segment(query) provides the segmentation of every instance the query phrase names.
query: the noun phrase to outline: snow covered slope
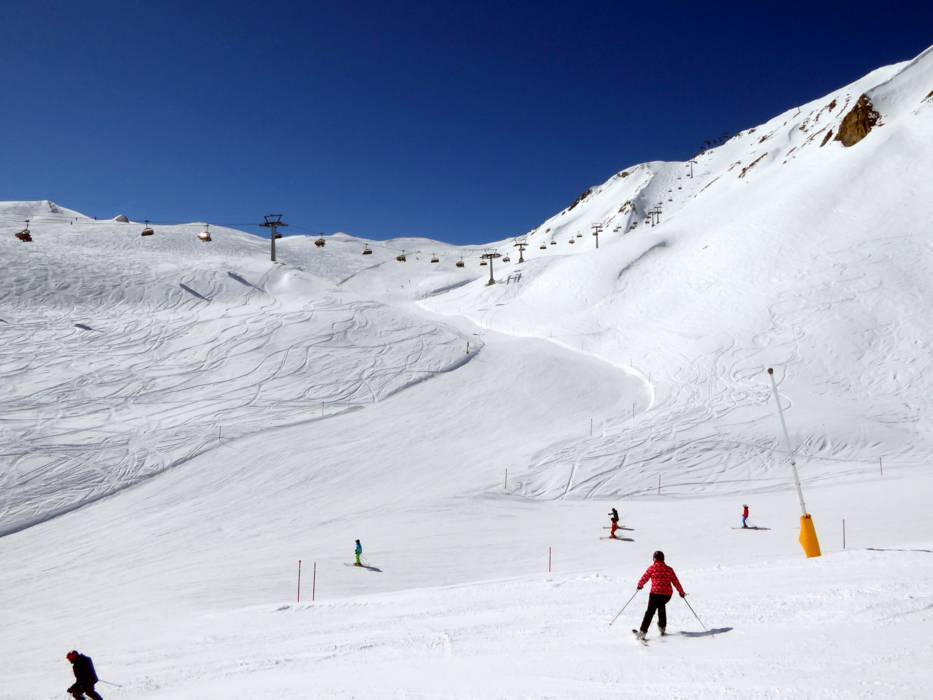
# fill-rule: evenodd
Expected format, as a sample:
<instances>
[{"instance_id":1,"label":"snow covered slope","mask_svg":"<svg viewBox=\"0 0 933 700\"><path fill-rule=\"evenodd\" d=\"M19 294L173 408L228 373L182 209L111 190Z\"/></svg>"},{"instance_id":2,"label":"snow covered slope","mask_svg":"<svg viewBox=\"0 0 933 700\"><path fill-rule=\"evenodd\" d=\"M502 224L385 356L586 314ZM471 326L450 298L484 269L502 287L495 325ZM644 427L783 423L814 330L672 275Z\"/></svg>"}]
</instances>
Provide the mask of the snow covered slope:
<instances>
[{"instance_id":1,"label":"snow covered slope","mask_svg":"<svg viewBox=\"0 0 933 700\"><path fill-rule=\"evenodd\" d=\"M149 237L138 223L93 220L47 201L0 203L0 615L0 653L7 663L0 698L57 698L70 681L63 653L74 646L95 656L107 698L477 697L923 697L932 680L933 650L926 633L933 604L930 341L933 337L933 185L933 54L929 51L758 126L697 157L692 179L684 163L649 163L628 168L529 234L522 264L511 240L468 249L416 238L375 243L346 235L278 240L279 265L268 262L268 241L216 225L203 243L200 224L157 226ZM658 547L667 551L707 628L677 600L670 607L672 637L643 648L630 643L645 601L639 597L612 628L607 627ZM764 369L774 365L825 557L805 561L796 542L798 518ZM608 507L621 506L626 539L602 540ZM742 501L752 504L753 531L735 530ZM371 570L347 566L357 536ZM493 286L478 255L496 249ZM302 603L295 605L297 560L304 562ZM309 604L309 561L318 599ZM28 218L32 243L16 239ZM591 225L603 225L597 251Z\"/></svg>"},{"instance_id":2,"label":"snow covered slope","mask_svg":"<svg viewBox=\"0 0 933 700\"><path fill-rule=\"evenodd\" d=\"M928 223L933 219L933 50L913 61L881 69L833 94L791 110L697 157L692 179L683 163L648 163L625 170L527 236L531 253L542 243L547 248L523 267L521 281L487 292L474 284L425 303L435 311L467 314L485 327L528 336L546 336L646 377L655 400L643 418L619 418L597 438L580 440L559 453L546 448L527 474L526 493L545 496L630 494L654 488L657 471L673 471L680 492L721 486L755 475L770 478L761 488L783 482L764 368L777 367L785 395L794 408L790 421L795 442L815 458L805 469L806 476L819 479L845 473L834 460L865 460L865 470L881 456L902 464L928 463L933 450L930 416L933 382L928 359L933 330L933 244ZM881 117L865 138L849 148L831 138L864 93ZM645 228L644 212L655 205L662 207L661 224ZM605 225L598 251L589 225ZM576 482L567 489L566 472L573 468Z\"/></svg>"}]
</instances>

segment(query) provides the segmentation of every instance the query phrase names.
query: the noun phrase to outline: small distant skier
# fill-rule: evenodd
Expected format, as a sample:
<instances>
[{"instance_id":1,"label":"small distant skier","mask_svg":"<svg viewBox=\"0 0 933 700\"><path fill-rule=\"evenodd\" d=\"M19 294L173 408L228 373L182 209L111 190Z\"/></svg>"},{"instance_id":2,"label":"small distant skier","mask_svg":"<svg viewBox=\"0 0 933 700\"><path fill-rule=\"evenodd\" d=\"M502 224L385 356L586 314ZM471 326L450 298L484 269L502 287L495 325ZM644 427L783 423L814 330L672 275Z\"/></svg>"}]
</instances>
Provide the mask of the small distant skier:
<instances>
[{"instance_id":1,"label":"small distant skier","mask_svg":"<svg viewBox=\"0 0 933 700\"><path fill-rule=\"evenodd\" d=\"M611 523L611 527L610 538L616 538L616 534L615 534L619 527L619 516L616 508L614 506L608 514L610 518Z\"/></svg>"},{"instance_id":2,"label":"small distant skier","mask_svg":"<svg viewBox=\"0 0 933 700\"><path fill-rule=\"evenodd\" d=\"M647 581L651 579L651 586L648 604L640 629L637 633L638 639L644 641L656 610L658 614L658 627L662 636L666 634L666 604L670 601L673 592L672 586L676 588L682 598L686 595L673 569L665 564L665 554L661 551L655 551L653 557L653 563L646 571L637 584L637 589L641 590Z\"/></svg>"},{"instance_id":3,"label":"small distant skier","mask_svg":"<svg viewBox=\"0 0 933 700\"><path fill-rule=\"evenodd\" d=\"M102 700L102 696L94 690L94 686L99 681L91 658L73 649L66 654L66 658L72 665L76 681L66 692L72 695L74 699L81 700L87 697L91 700Z\"/></svg>"},{"instance_id":4,"label":"small distant skier","mask_svg":"<svg viewBox=\"0 0 933 700\"><path fill-rule=\"evenodd\" d=\"M747 520L749 516L749 507L747 504L743 504L742 519L742 527L748 529Z\"/></svg>"},{"instance_id":5,"label":"small distant skier","mask_svg":"<svg viewBox=\"0 0 933 700\"><path fill-rule=\"evenodd\" d=\"M359 539L355 539L355 566L362 566L361 560L361 556L363 551L361 543Z\"/></svg>"}]
</instances>

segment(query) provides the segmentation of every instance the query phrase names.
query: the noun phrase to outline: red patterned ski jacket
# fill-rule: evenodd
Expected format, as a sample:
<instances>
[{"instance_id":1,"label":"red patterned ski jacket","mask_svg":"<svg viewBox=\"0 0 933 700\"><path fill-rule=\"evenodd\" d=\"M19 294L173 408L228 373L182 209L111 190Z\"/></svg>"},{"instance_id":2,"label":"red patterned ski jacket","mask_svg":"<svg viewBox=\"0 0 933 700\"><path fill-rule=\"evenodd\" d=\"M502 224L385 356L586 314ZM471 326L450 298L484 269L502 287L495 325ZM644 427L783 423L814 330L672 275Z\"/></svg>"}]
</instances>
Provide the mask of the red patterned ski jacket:
<instances>
[{"instance_id":1,"label":"red patterned ski jacket","mask_svg":"<svg viewBox=\"0 0 933 700\"><path fill-rule=\"evenodd\" d=\"M677 589L681 596L685 595L682 587L673 569L662 562L654 562L646 571L639 581L637 589L641 589L650 578L651 582L651 593L670 596L673 592L672 585Z\"/></svg>"}]
</instances>

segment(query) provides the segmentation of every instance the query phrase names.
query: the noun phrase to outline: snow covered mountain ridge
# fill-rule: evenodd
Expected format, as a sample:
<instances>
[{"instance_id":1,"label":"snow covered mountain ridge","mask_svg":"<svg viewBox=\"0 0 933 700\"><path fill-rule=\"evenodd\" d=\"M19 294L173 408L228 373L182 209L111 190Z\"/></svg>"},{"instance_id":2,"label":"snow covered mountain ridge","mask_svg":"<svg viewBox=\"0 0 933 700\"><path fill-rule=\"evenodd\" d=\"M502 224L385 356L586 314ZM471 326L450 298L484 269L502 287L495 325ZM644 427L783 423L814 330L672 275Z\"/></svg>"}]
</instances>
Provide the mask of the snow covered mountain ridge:
<instances>
[{"instance_id":1,"label":"snow covered mountain ridge","mask_svg":"<svg viewBox=\"0 0 933 700\"><path fill-rule=\"evenodd\" d=\"M931 248L924 222L932 221L933 47L911 61L877 70L851 85L745 131L687 163L648 163L627 168L527 234L522 265L511 241L499 244L498 285L489 287L475 250L418 240L373 242L339 234L319 248L308 237L287 237L278 243L286 267L269 266L263 240L219 227L208 245L196 238L203 225L161 226L151 239L140 238L135 224L97 221L49 202L2 204L2 306L8 415L3 438L16 475L72 471L92 453L111 467L40 508L18 489L51 488L43 477L15 483L1 507L3 531L10 531L176 464L211 446L220 431L256 431L261 423L283 423L309 406L353 406L382 398L426 375L458 366L467 338L437 323L437 314L466 316L481 327L521 337L542 337L608 361L639 381L628 416L605 417L599 435L542 447L516 487L527 495L554 497L631 493L652 488L658 464L677 472L685 490L724 487L732 476L761 471L781 485L779 454L761 375L765 365L779 366L788 394L806 408L792 426L810 455L872 461L882 456L912 464L930 457L933 441L925 415L933 389L923 358L931 337ZM352 352L337 367L330 343L351 338L355 329L377 330L387 357L409 358L383 369ZM24 245L8 234L29 218L35 241ZM412 300L433 317L423 329L412 318ZM424 346L425 332L432 337L431 354L412 355L405 342ZM834 461L811 464L813 477L833 475ZM145 434L157 434L178 448L149 444ZM349 379L334 383L336 367Z\"/></svg>"}]
</instances>

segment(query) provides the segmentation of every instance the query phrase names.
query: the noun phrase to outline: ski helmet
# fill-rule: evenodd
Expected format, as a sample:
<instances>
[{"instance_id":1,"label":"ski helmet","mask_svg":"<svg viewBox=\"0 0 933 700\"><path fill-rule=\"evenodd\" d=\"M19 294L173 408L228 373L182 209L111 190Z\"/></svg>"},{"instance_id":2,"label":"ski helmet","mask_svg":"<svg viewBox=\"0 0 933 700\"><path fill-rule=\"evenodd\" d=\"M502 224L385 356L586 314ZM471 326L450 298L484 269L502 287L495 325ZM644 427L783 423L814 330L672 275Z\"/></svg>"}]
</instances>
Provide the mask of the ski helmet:
<instances>
[{"instance_id":1,"label":"ski helmet","mask_svg":"<svg viewBox=\"0 0 933 700\"><path fill-rule=\"evenodd\" d=\"M664 562L665 558L664 552L659 550L654 552L653 557L654 561L657 561Z\"/></svg>"},{"instance_id":2,"label":"ski helmet","mask_svg":"<svg viewBox=\"0 0 933 700\"><path fill-rule=\"evenodd\" d=\"M66 655L66 659L70 662L74 663L77 659L79 655L76 650L70 650Z\"/></svg>"}]
</instances>

